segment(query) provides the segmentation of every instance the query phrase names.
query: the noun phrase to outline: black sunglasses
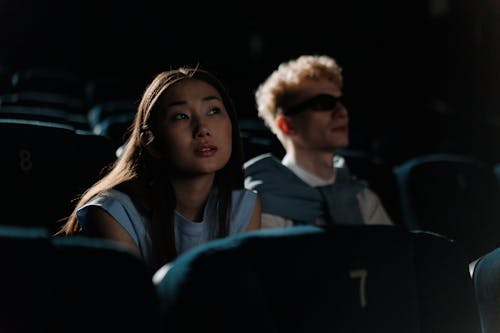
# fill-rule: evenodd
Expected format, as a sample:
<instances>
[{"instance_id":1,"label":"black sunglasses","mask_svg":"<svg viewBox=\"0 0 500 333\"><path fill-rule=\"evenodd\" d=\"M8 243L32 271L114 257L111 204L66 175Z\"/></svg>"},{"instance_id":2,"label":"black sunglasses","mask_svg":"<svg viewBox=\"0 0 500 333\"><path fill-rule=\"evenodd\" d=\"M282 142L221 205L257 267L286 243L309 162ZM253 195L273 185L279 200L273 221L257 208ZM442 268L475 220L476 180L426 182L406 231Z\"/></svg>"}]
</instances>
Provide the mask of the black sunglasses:
<instances>
[{"instance_id":1,"label":"black sunglasses","mask_svg":"<svg viewBox=\"0 0 500 333\"><path fill-rule=\"evenodd\" d=\"M307 110L316 111L330 111L336 109L339 105L341 97L336 97L332 95L326 94L321 94L315 96L300 103L299 104L285 109L283 113L288 116L290 115L294 115Z\"/></svg>"}]
</instances>

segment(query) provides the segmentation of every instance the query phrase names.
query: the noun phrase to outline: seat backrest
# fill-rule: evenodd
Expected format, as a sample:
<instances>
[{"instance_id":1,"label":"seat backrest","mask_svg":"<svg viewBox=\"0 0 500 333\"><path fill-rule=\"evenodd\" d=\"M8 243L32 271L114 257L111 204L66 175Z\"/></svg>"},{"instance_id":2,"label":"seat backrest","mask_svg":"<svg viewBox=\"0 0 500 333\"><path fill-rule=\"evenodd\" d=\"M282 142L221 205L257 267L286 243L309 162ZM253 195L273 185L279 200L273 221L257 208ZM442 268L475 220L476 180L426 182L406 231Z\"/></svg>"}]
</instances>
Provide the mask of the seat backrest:
<instances>
[{"instance_id":1,"label":"seat backrest","mask_svg":"<svg viewBox=\"0 0 500 333\"><path fill-rule=\"evenodd\" d=\"M0 301L0 331L5 333L26 332L159 332L158 298L151 278L151 273L140 259L124 248L114 243L82 237L64 238L54 238L49 236L45 230L0 226L0 243L2 270L0 277L1 296Z\"/></svg>"},{"instance_id":2,"label":"seat backrest","mask_svg":"<svg viewBox=\"0 0 500 333\"><path fill-rule=\"evenodd\" d=\"M491 165L468 157L443 154L432 154L409 160L398 167L395 171L401 201L403 221L407 227L413 230L426 230L442 234L463 244L469 263L500 245L500 191Z\"/></svg>"},{"instance_id":3,"label":"seat backrest","mask_svg":"<svg viewBox=\"0 0 500 333\"><path fill-rule=\"evenodd\" d=\"M57 275L53 281L56 287L53 294L51 324L48 331L54 332L158 332L159 324L159 309L157 295L151 277L151 273L140 258L133 255L125 249L102 241L81 237L72 238L57 238L52 240L56 258Z\"/></svg>"},{"instance_id":4,"label":"seat backrest","mask_svg":"<svg viewBox=\"0 0 500 333\"><path fill-rule=\"evenodd\" d=\"M0 332L46 332L50 310L49 309L53 272L50 268L51 262L51 246L46 229L40 228L22 228L8 227L1 225L0 230L0 251L2 270L1 268L0 281L1 294L0 301Z\"/></svg>"},{"instance_id":5,"label":"seat backrest","mask_svg":"<svg viewBox=\"0 0 500 333\"><path fill-rule=\"evenodd\" d=\"M135 117L135 113L123 113L110 116L104 119L93 127L93 132L96 134L105 136L111 139L113 143L115 148L117 148L124 144L128 139L130 135L131 131L130 131Z\"/></svg>"},{"instance_id":6,"label":"seat backrest","mask_svg":"<svg viewBox=\"0 0 500 333\"><path fill-rule=\"evenodd\" d=\"M2 107L9 106L26 106L57 109L65 111L71 114L85 115L87 111L84 99L60 94L44 92L34 92L28 91L26 92L19 92L1 95L0 96L0 104Z\"/></svg>"},{"instance_id":7,"label":"seat backrest","mask_svg":"<svg viewBox=\"0 0 500 333\"><path fill-rule=\"evenodd\" d=\"M500 248L497 248L481 257L474 267L473 276L476 295L483 333L495 333L499 331L500 325Z\"/></svg>"},{"instance_id":8,"label":"seat backrest","mask_svg":"<svg viewBox=\"0 0 500 333\"><path fill-rule=\"evenodd\" d=\"M105 166L115 160L115 150L110 140L105 137L85 132L76 131L71 127L58 124L28 121L0 119L0 180L2 185L0 189L2 200L2 216L13 217L9 219L2 219L1 224L10 224L47 227L52 232L59 228L57 221L68 216L75 204L73 200L89 186L98 179Z\"/></svg>"},{"instance_id":9,"label":"seat backrest","mask_svg":"<svg viewBox=\"0 0 500 333\"><path fill-rule=\"evenodd\" d=\"M90 130L90 125L85 115L72 113L62 109L47 107L34 106L12 105L6 105L8 106L0 105L0 118L5 119L12 119L29 120L47 122L51 122L71 126L78 129L85 130Z\"/></svg>"},{"instance_id":10,"label":"seat backrest","mask_svg":"<svg viewBox=\"0 0 500 333\"><path fill-rule=\"evenodd\" d=\"M498 164L494 164L493 169L493 171L496 177L497 181L497 182L500 186L500 163L496 163Z\"/></svg>"},{"instance_id":11,"label":"seat backrest","mask_svg":"<svg viewBox=\"0 0 500 333\"><path fill-rule=\"evenodd\" d=\"M438 234L421 231L412 231L411 234L413 239L416 274L421 332L480 332L480 324L477 305L474 294L474 286L469 271L469 264L463 247L458 243Z\"/></svg>"},{"instance_id":12,"label":"seat backrest","mask_svg":"<svg viewBox=\"0 0 500 333\"><path fill-rule=\"evenodd\" d=\"M90 126L93 127L105 120L107 118L111 116L122 114L131 114L135 115L137 110L137 101L130 99L121 99L117 100L113 100L100 103L96 104L90 108L87 114Z\"/></svg>"},{"instance_id":13,"label":"seat backrest","mask_svg":"<svg viewBox=\"0 0 500 333\"><path fill-rule=\"evenodd\" d=\"M80 77L76 74L62 69L45 67L33 67L19 70L13 73L11 79L13 90L19 92L25 92L29 91L34 92L46 92L82 98L84 93L84 84Z\"/></svg>"},{"instance_id":14,"label":"seat backrest","mask_svg":"<svg viewBox=\"0 0 500 333\"><path fill-rule=\"evenodd\" d=\"M278 158L282 158L285 154L285 151L282 145L278 139L265 124L263 120L259 118L243 118L238 120L244 155L244 159L248 160L259 155L267 153L271 153Z\"/></svg>"},{"instance_id":15,"label":"seat backrest","mask_svg":"<svg viewBox=\"0 0 500 333\"><path fill-rule=\"evenodd\" d=\"M362 332L370 330L385 332L479 332L479 324L472 285L466 262L452 242L443 237L426 233L415 233L396 226L336 226L325 228L302 226L285 229L262 230L210 242L181 256L171 264L165 275L159 275L163 270L158 271L154 279L157 285L164 332L198 331L202 329L220 332Z\"/></svg>"},{"instance_id":16,"label":"seat backrest","mask_svg":"<svg viewBox=\"0 0 500 333\"><path fill-rule=\"evenodd\" d=\"M10 93L13 88L12 85L11 79L12 75L12 71L9 67L5 66L2 64L0 64L0 94L5 94Z\"/></svg>"},{"instance_id":17,"label":"seat backrest","mask_svg":"<svg viewBox=\"0 0 500 333\"><path fill-rule=\"evenodd\" d=\"M388 164L381 160L374 158L370 152L359 148L355 149L347 148L337 151L336 156L337 160L343 159L345 164L353 175L366 181L370 189L376 193L389 216L394 224L402 224L401 211L399 199L399 195L395 176L392 165Z\"/></svg>"}]
</instances>

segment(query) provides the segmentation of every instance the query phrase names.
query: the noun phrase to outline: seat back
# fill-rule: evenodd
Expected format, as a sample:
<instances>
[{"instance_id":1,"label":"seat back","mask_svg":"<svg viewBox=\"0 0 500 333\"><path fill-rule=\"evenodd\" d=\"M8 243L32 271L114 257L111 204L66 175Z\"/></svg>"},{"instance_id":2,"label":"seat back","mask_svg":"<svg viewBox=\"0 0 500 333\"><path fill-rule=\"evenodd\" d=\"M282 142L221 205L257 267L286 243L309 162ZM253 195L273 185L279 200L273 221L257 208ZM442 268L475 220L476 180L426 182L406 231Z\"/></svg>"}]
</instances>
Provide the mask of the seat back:
<instances>
[{"instance_id":1,"label":"seat back","mask_svg":"<svg viewBox=\"0 0 500 333\"><path fill-rule=\"evenodd\" d=\"M420 320L420 332L481 332L478 310L474 294L474 286L469 271L469 265L463 246L439 234L421 231L412 231L411 235L413 239L416 274Z\"/></svg>"},{"instance_id":2,"label":"seat back","mask_svg":"<svg viewBox=\"0 0 500 333\"><path fill-rule=\"evenodd\" d=\"M500 325L500 248L498 248L481 257L476 264L473 273L474 284L483 333L495 333L499 331Z\"/></svg>"},{"instance_id":3,"label":"seat back","mask_svg":"<svg viewBox=\"0 0 500 333\"><path fill-rule=\"evenodd\" d=\"M35 107L55 109L66 112L71 115L72 114L79 115L81 116L86 114L86 108L85 101L81 98L56 93L24 91L22 92L18 92L0 95L0 104L2 107L14 106Z\"/></svg>"},{"instance_id":4,"label":"seat back","mask_svg":"<svg viewBox=\"0 0 500 333\"><path fill-rule=\"evenodd\" d=\"M130 99L120 99L118 100L112 100L97 104L90 108L87 114L90 126L93 127L100 123L109 117L121 114L131 114L135 115L137 112L137 101Z\"/></svg>"},{"instance_id":5,"label":"seat back","mask_svg":"<svg viewBox=\"0 0 500 333\"><path fill-rule=\"evenodd\" d=\"M2 267L2 274L0 274L0 286L1 290L0 305L0 332L47 332L50 299L52 292L52 282L54 272L51 268L51 247L46 229L40 228L19 228L0 226L0 251Z\"/></svg>"},{"instance_id":6,"label":"seat back","mask_svg":"<svg viewBox=\"0 0 500 333\"><path fill-rule=\"evenodd\" d=\"M496 177L497 181L497 182L500 186L500 163L498 163L493 165L493 171Z\"/></svg>"},{"instance_id":7,"label":"seat back","mask_svg":"<svg viewBox=\"0 0 500 333\"><path fill-rule=\"evenodd\" d=\"M140 259L124 248L113 243L81 237L65 238L51 238L44 229L0 226L0 243L2 270L0 277L1 294L0 303L0 331L5 333L22 332L159 332L159 323L158 301L150 272Z\"/></svg>"},{"instance_id":8,"label":"seat back","mask_svg":"<svg viewBox=\"0 0 500 333\"><path fill-rule=\"evenodd\" d=\"M74 199L93 183L97 180L104 168L115 159L114 148L110 140L103 136L76 131L71 127L58 124L28 121L0 119L0 173L2 205L3 216L14 217L10 219L2 219L1 224L12 224L30 226L45 226L51 231L57 230L60 226L57 221L69 215L75 204Z\"/></svg>"},{"instance_id":9,"label":"seat back","mask_svg":"<svg viewBox=\"0 0 500 333\"><path fill-rule=\"evenodd\" d=\"M56 123L71 126L78 129L85 130L90 130L90 126L85 115L72 113L58 108L34 106L10 105L5 106L0 104L0 118L7 119L12 119L29 120Z\"/></svg>"},{"instance_id":10,"label":"seat back","mask_svg":"<svg viewBox=\"0 0 500 333\"><path fill-rule=\"evenodd\" d=\"M130 135L135 117L135 113L123 113L109 116L94 126L93 131L96 134L105 136L109 138L113 143L116 149L125 143L126 143Z\"/></svg>"},{"instance_id":11,"label":"seat back","mask_svg":"<svg viewBox=\"0 0 500 333\"><path fill-rule=\"evenodd\" d=\"M56 287L53 296L49 332L158 332L159 326L159 308L156 292L151 277L151 273L140 258L133 255L123 248L99 241L82 237L75 238L59 238L52 241L53 247L57 261L57 275L52 282Z\"/></svg>"},{"instance_id":12,"label":"seat back","mask_svg":"<svg viewBox=\"0 0 500 333\"><path fill-rule=\"evenodd\" d=\"M371 153L359 148L357 149L345 148L336 152L336 161L342 161L347 166L352 174L356 177L365 180L368 184L370 189L376 193L389 216L394 224L402 224L401 211L399 199L399 195L394 172L392 165L386 163L382 160L374 158Z\"/></svg>"},{"instance_id":13,"label":"seat back","mask_svg":"<svg viewBox=\"0 0 500 333\"><path fill-rule=\"evenodd\" d=\"M164 276L155 275L160 301L164 332L198 331L202 328L225 332L365 332L369 330L384 332L479 332L479 323L472 285L467 265L459 250L446 238L426 233L414 233L395 226L335 226L325 228L302 226L285 229L262 230L211 242L185 254L174 261Z\"/></svg>"},{"instance_id":14,"label":"seat back","mask_svg":"<svg viewBox=\"0 0 500 333\"><path fill-rule=\"evenodd\" d=\"M11 79L13 90L19 92L45 92L81 98L84 93L84 87L83 82L77 74L63 69L46 67L33 67L29 68L21 69L13 73Z\"/></svg>"},{"instance_id":15,"label":"seat back","mask_svg":"<svg viewBox=\"0 0 500 333\"><path fill-rule=\"evenodd\" d=\"M275 156L280 159L285 155L285 151L282 145L278 139L265 124L263 120L259 118L243 118L238 120L244 156L245 161L262 154L271 153Z\"/></svg>"},{"instance_id":16,"label":"seat back","mask_svg":"<svg viewBox=\"0 0 500 333\"><path fill-rule=\"evenodd\" d=\"M403 221L407 227L413 230L426 230L445 235L463 244L469 263L500 245L500 191L496 181L492 166L472 158L461 156L442 154L432 154L409 160L401 165L395 170L402 207L402 215Z\"/></svg>"}]
</instances>

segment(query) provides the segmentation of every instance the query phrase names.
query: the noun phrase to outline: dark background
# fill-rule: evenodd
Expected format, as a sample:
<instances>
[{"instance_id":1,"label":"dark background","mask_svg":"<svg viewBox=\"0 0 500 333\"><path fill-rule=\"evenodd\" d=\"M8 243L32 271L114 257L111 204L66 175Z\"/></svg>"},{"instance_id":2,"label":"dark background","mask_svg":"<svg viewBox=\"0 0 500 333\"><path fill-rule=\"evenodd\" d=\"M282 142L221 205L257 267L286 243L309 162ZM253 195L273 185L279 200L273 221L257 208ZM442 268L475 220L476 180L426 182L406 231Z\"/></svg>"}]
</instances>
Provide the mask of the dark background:
<instances>
[{"instance_id":1,"label":"dark background","mask_svg":"<svg viewBox=\"0 0 500 333\"><path fill-rule=\"evenodd\" d=\"M117 77L127 88L130 95L139 98L146 84L156 72L178 65L200 63L218 72L227 84L235 100L241 118L256 117L253 93L258 84L281 62L303 54L327 54L335 58L344 69L346 104L351 113L352 147L372 150L397 162L421 153L441 151L474 155L489 161L500 161L500 23L500 0L365 1L285 2L206 3L126 0L117 1L19 0L0 0L0 64L4 70L15 71L25 68L45 66L70 70L85 80L100 77Z\"/></svg>"}]
</instances>

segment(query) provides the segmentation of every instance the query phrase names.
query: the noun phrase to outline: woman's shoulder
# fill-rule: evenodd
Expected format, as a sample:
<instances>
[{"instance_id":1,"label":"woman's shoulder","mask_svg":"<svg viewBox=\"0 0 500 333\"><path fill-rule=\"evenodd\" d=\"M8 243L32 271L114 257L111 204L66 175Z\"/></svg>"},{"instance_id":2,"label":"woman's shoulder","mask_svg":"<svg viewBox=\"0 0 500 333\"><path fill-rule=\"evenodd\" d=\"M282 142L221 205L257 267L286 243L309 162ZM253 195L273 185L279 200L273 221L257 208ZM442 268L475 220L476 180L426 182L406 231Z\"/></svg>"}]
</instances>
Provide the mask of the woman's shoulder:
<instances>
[{"instance_id":1,"label":"woman's shoulder","mask_svg":"<svg viewBox=\"0 0 500 333\"><path fill-rule=\"evenodd\" d=\"M95 196L84 205L83 204L82 208L88 206L94 205L99 206L109 206L113 205L118 204L125 207L133 206L132 201L129 196L125 193L115 189L111 189L101 192Z\"/></svg>"},{"instance_id":2,"label":"woman's shoulder","mask_svg":"<svg viewBox=\"0 0 500 333\"><path fill-rule=\"evenodd\" d=\"M245 189L236 189L232 191L232 204L231 211L232 209L231 217L232 219L231 234L244 232L247 227L249 223L256 204L257 198L257 193L251 190Z\"/></svg>"},{"instance_id":3,"label":"woman's shoulder","mask_svg":"<svg viewBox=\"0 0 500 333\"><path fill-rule=\"evenodd\" d=\"M98 194L77 210L77 215L80 216L84 215L87 209L92 206L97 206L103 209L112 215L115 219L119 220L123 220L127 217L132 216L136 217L140 215L136 207L130 197L125 193L115 189L109 189Z\"/></svg>"},{"instance_id":4,"label":"woman's shoulder","mask_svg":"<svg viewBox=\"0 0 500 333\"><path fill-rule=\"evenodd\" d=\"M257 197L257 193L251 190L245 189L237 189L232 191L232 206L233 212L237 212L242 213L245 215L251 214L256 203Z\"/></svg>"},{"instance_id":5,"label":"woman's shoulder","mask_svg":"<svg viewBox=\"0 0 500 333\"><path fill-rule=\"evenodd\" d=\"M256 198L257 198L257 194L255 191L243 188L241 189L234 189L232 192L232 198L233 202L247 201L251 202L255 202Z\"/></svg>"},{"instance_id":6,"label":"woman's shoulder","mask_svg":"<svg viewBox=\"0 0 500 333\"><path fill-rule=\"evenodd\" d=\"M113 189L109 189L98 194L88 202L80 208L78 209L77 213L78 219L84 223L91 207L98 207L104 210L127 230L135 229L134 225L142 223L142 216L128 195L120 191Z\"/></svg>"}]
</instances>

